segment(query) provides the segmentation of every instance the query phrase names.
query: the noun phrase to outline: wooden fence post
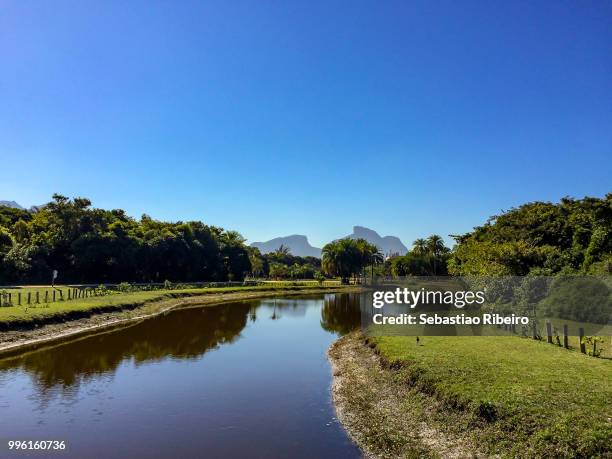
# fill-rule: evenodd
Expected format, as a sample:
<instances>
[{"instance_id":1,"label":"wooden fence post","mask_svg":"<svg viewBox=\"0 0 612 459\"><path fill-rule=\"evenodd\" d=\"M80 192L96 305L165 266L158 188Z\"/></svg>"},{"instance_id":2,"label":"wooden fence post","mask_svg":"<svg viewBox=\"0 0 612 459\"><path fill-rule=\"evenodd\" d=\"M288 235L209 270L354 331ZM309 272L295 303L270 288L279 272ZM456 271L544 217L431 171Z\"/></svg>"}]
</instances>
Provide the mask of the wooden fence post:
<instances>
[{"instance_id":1,"label":"wooden fence post","mask_svg":"<svg viewBox=\"0 0 612 459\"><path fill-rule=\"evenodd\" d=\"M44 302L47 303L48 303L49 294L48 290L45 290L45 298Z\"/></svg>"},{"instance_id":2,"label":"wooden fence post","mask_svg":"<svg viewBox=\"0 0 612 459\"><path fill-rule=\"evenodd\" d=\"M36 294L36 303L39 304L40 302L40 298L39 291L37 291Z\"/></svg>"},{"instance_id":3,"label":"wooden fence post","mask_svg":"<svg viewBox=\"0 0 612 459\"><path fill-rule=\"evenodd\" d=\"M568 330L568 326L569 325L565 324L563 326L563 335L564 333L563 342L564 348L569 349L569 344L568 340L569 336Z\"/></svg>"},{"instance_id":4,"label":"wooden fence post","mask_svg":"<svg viewBox=\"0 0 612 459\"><path fill-rule=\"evenodd\" d=\"M581 353L587 354L586 353L586 346L584 342L583 343L584 333L584 328L580 327L579 330L580 349Z\"/></svg>"},{"instance_id":5,"label":"wooden fence post","mask_svg":"<svg viewBox=\"0 0 612 459\"><path fill-rule=\"evenodd\" d=\"M21 305L21 292L18 292L18 305Z\"/></svg>"},{"instance_id":6,"label":"wooden fence post","mask_svg":"<svg viewBox=\"0 0 612 459\"><path fill-rule=\"evenodd\" d=\"M8 304L9 306L12 305L12 293L8 293Z\"/></svg>"},{"instance_id":7,"label":"wooden fence post","mask_svg":"<svg viewBox=\"0 0 612 459\"><path fill-rule=\"evenodd\" d=\"M28 292L27 297L27 304L31 304L31 292Z\"/></svg>"},{"instance_id":8,"label":"wooden fence post","mask_svg":"<svg viewBox=\"0 0 612 459\"><path fill-rule=\"evenodd\" d=\"M546 322L547 341L548 343L552 344L553 340L552 339L552 325L550 322Z\"/></svg>"},{"instance_id":9,"label":"wooden fence post","mask_svg":"<svg viewBox=\"0 0 612 459\"><path fill-rule=\"evenodd\" d=\"M53 290L52 297L52 301L55 302L56 300L56 290Z\"/></svg>"},{"instance_id":10,"label":"wooden fence post","mask_svg":"<svg viewBox=\"0 0 612 459\"><path fill-rule=\"evenodd\" d=\"M63 301L64 300L63 295L63 290L60 290L60 301Z\"/></svg>"}]
</instances>

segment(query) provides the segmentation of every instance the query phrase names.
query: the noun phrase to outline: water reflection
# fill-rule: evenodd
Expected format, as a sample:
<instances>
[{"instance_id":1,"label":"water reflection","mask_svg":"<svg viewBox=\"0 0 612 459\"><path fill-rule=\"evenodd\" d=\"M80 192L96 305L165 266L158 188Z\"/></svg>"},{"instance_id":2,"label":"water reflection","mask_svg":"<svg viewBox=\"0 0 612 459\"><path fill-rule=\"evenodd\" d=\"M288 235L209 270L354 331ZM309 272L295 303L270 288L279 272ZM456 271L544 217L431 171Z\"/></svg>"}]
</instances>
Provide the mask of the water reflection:
<instances>
[{"instance_id":1,"label":"water reflection","mask_svg":"<svg viewBox=\"0 0 612 459\"><path fill-rule=\"evenodd\" d=\"M321 325L323 329L340 335L344 335L360 327L361 325L361 315L360 304L363 294L347 294L343 295L327 295L324 300L324 304L321 313Z\"/></svg>"},{"instance_id":2,"label":"water reflection","mask_svg":"<svg viewBox=\"0 0 612 459\"><path fill-rule=\"evenodd\" d=\"M66 440L70 446L61 456L67 458L96 457L100 458L207 457L360 457L359 453L335 418L329 392L331 373L325 354L334 337L359 325L359 296L318 295L299 298L262 300L180 310L121 329L66 343L0 362L0 446L9 439L52 438ZM1 450L1 457L29 457L20 452L12 456Z\"/></svg>"},{"instance_id":3,"label":"water reflection","mask_svg":"<svg viewBox=\"0 0 612 459\"><path fill-rule=\"evenodd\" d=\"M257 303L237 303L230 306L183 310L178 313L171 313L116 331L93 336L85 339L26 355L20 359L0 362L0 371L18 367L29 373L42 391L58 385L67 388L78 384L84 380L113 372L122 361L132 359L136 364L168 358L185 359L193 359L220 345L234 341L246 325L249 311L257 307Z\"/></svg>"},{"instance_id":4,"label":"water reflection","mask_svg":"<svg viewBox=\"0 0 612 459\"><path fill-rule=\"evenodd\" d=\"M65 389L77 387L84 381L104 375L111 375L123 361L132 360L136 365L168 358L177 359L197 359L207 352L239 339L241 333L248 323L257 321L261 312L265 314L264 319L276 320L305 316L309 304L302 298L261 300L235 303L212 307L182 309L115 331L92 336L84 339L31 353L20 358L0 361L0 375L3 371L21 369L31 376L41 392L58 386ZM321 326L324 330L342 335L360 326L359 295L326 295L321 310Z\"/></svg>"}]
</instances>

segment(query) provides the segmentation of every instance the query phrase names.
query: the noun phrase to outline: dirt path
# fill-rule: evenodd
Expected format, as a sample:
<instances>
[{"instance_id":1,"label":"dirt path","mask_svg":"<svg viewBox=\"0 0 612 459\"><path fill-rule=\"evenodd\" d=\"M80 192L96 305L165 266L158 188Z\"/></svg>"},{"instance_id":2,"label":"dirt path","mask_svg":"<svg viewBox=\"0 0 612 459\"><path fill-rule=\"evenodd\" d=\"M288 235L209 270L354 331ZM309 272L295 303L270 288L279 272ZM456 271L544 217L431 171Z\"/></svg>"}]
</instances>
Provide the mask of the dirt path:
<instances>
[{"instance_id":1,"label":"dirt path","mask_svg":"<svg viewBox=\"0 0 612 459\"><path fill-rule=\"evenodd\" d=\"M363 337L356 332L342 338L333 344L328 352L333 374L332 395L338 418L343 424L351 437L362 449L366 457L377 458L423 457L460 458L479 456L474 447L431 420L433 411L437 410L436 401L411 388L392 371L382 367L380 359L371 348L365 345Z\"/></svg>"},{"instance_id":2,"label":"dirt path","mask_svg":"<svg viewBox=\"0 0 612 459\"><path fill-rule=\"evenodd\" d=\"M351 289L310 289L296 290L254 291L246 292L206 294L181 298L166 299L156 302L145 303L133 309L96 314L89 317L61 323L48 324L32 330L17 330L0 332L0 358L14 355L33 350L65 340L73 339L95 333L111 330L118 327L124 327L169 311L173 309L199 305L214 305L229 302L271 297L340 292L347 292Z\"/></svg>"}]
</instances>

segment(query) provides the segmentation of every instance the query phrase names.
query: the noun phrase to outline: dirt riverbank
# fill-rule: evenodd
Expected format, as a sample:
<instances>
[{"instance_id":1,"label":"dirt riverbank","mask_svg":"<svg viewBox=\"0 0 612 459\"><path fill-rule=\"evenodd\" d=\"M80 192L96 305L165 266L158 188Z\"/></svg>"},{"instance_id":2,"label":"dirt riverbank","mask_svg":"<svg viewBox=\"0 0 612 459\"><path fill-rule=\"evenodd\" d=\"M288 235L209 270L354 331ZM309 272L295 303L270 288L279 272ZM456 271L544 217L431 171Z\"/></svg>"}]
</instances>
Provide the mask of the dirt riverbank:
<instances>
[{"instance_id":1,"label":"dirt riverbank","mask_svg":"<svg viewBox=\"0 0 612 459\"><path fill-rule=\"evenodd\" d=\"M328 352L333 374L332 395L338 417L355 443L364 451L364 455L370 458L426 457L460 458L481 456L473 445L444 425L452 424L452 419L447 418L445 423L440 422L440 408L434 399L410 387L380 360L375 351L366 345L360 333L356 332L341 338L332 345Z\"/></svg>"}]
</instances>

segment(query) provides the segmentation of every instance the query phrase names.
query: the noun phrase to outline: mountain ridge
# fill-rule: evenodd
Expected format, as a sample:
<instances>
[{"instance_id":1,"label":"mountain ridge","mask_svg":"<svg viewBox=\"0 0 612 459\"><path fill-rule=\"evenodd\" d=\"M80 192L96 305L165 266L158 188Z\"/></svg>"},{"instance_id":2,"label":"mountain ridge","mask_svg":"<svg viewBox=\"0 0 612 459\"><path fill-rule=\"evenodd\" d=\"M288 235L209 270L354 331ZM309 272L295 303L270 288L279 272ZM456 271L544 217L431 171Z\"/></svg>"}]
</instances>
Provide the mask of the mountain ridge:
<instances>
[{"instance_id":1,"label":"mountain ridge","mask_svg":"<svg viewBox=\"0 0 612 459\"><path fill-rule=\"evenodd\" d=\"M361 226L353 226L353 233L347 236L348 238L357 239L361 238L366 240L371 243L376 245L385 256L393 255L394 254L404 255L408 252L407 248L397 236L381 236L375 231L369 228Z\"/></svg>"},{"instance_id":2,"label":"mountain ridge","mask_svg":"<svg viewBox=\"0 0 612 459\"><path fill-rule=\"evenodd\" d=\"M0 200L0 206L3 206L17 209L24 210L25 208L18 204L16 201Z\"/></svg>"},{"instance_id":3,"label":"mountain ridge","mask_svg":"<svg viewBox=\"0 0 612 459\"><path fill-rule=\"evenodd\" d=\"M262 254L273 252L278 249L281 245L288 248L293 255L300 256L313 256L319 258L321 257L321 248L312 246L305 235L294 234L287 236L274 238L267 241L250 243L250 246L258 248ZM355 239L362 238L376 245L384 255L398 254L403 255L407 253L408 249L397 236L381 236L375 231L369 228L362 226L353 226L353 233L344 237Z\"/></svg>"},{"instance_id":4,"label":"mountain ridge","mask_svg":"<svg viewBox=\"0 0 612 459\"><path fill-rule=\"evenodd\" d=\"M44 205L34 205L28 208L26 208L22 206L18 203L16 201L0 200L0 206L3 206L16 209L22 210L26 210L30 212L36 212L46 206Z\"/></svg>"},{"instance_id":5,"label":"mountain ridge","mask_svg":"<svg viewBox=\"0 0 612 459\"><path fill-rule=\"evenodd\" d=\"M292 254L298 256L313 256L319 258L321 257L321 249L310 245L307 236L303 235L296 234L287 236L274 238L270 240L262 242L254 242L249 245L258 248L262 254L273 252L277 250L281 246L288 247Z\"/></svg>"}]
</instances>

